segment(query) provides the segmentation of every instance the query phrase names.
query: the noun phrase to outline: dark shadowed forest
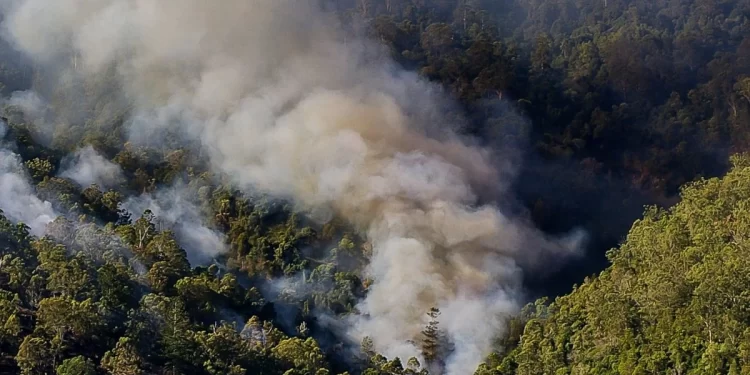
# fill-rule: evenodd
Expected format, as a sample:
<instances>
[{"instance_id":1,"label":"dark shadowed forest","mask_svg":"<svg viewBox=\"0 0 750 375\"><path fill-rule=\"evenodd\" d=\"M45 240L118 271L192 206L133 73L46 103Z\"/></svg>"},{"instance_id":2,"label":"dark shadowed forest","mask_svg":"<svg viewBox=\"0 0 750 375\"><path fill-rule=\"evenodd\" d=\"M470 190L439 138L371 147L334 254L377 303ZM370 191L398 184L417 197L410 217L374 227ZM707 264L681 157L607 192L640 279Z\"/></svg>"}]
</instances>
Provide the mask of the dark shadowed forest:
<instances>
[{"instance_id":1,"label":"dark shadowed forest","mask_svg":"<svg viewBox=\"0 0 750 375\"><path fill-rule=\"evenodd\" d=\"M750 60L750 0L329 0L316 2L230 0L215 7L196 1L165 0L160 6L123 0L73 1L14 0L0 6L0 94L0 374L381 375L750 374Z\"/></svg>"}]
</instances>

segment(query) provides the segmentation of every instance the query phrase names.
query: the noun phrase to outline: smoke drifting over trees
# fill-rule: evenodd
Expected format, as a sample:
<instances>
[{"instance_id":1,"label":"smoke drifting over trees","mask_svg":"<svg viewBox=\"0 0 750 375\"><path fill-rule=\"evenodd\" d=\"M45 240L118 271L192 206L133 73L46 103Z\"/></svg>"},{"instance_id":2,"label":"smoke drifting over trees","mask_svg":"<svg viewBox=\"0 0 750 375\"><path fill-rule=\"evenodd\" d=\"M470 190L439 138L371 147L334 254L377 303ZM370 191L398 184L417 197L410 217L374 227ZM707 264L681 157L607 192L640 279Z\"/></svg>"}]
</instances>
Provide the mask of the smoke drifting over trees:
<instances>
[{"instance_id":1,"label":"smoke drifting over trees","mask_svg":"<svg viewBox=\"0 0 750 375\"><path fill-rule=\"evenodd\" d=\"M15 221L26 223L31 229L31 233L38 235L43 234L47 224L53 220L57 215L54 211L50 202L43 201L36 197L33 187L28 182L28 178L18 155L7 150L0 150L0 187L3 191L0 206L5 215Z\"/></svg>"},{"instance_id":2,"label":"smoke drifting over trees","mask_svg":"<svg viewBox=\"0 0 750 375\"><path fill-rule=\"evenodd\" d=\"M129 109L124 120L132 143L150 145L166 142L169 133L177 133L208 155L212 165L243 189L261 191L290 201L316 218L327 220L333 215L344 218L371 241L374 255L366 273L374 280L366 297L358 306L361 315L351 318L351 334L356 338L371 337L378 352L407 359L420 351L412 342L420 337L426 311L435 306L443 310L444 328L456 351L446 360L449 375L470 372L491 350L492 340L501 332L504 318L518 310L520 272L515 260L577 251L577 241L549 238L527 222L509 216L483 201L481 194L510 184L491 162L488 152L455 135L444 118L446 104L450 105L437 88L388 62L377 46L362 38L348 39L335 25L335 19L308 2L284 1L225 1L211 5L202 1L131 2L127 1L64 1L52 3L33 0L15 2L6 11L6 24L11 41L50 74L41 78L72 80L74 90L61 96L70 99L81 84L97 92L115 92L110 106ZM220 238L212 232L197 233L179 214L163 210L149 197L124 203L135 212L151 207L155 215L180 225L177 234L184 246L220 249ZM86 148L75 155L76 163L61 175L82 184L98 182L105 186L117 181L117 171ZM41 85L43 97L45 87L66 87L60 82ZM172 207L184 208L178 199Z\"/></svg>"},{"instance_id":3,"label":"smoke drifting over trees","mask_svg":"<svg viewBox=\"0 0 750 375\"><path fill-rule=\"evenodd\" d=\"M644 316L677 317L687 300L692 281L652 293L639 285L663 285L672 252L690 248L684 233L702 233L706 223L679 230L689 217L648 210L648 222L668 225L663 266L634 268L631 259L654 259L631 237L612 268L550 305L543 300L523 308L530 284L534 293L561 293L593 271L647 202L675 203L677 187L698 176L722 172L729 152L747 149L750 91L748 5L741 1L707 2L617 1L600 2L501 0L412 1L176 0L12 0L0 2L0 90L5 121L0 130L0 324L0 372L34 374L100 373L318 375L346 372L357 375L471 374L486 375L535 374L541 362L548 373L584 371L631 368L649 340L664 338ZM674 322L673 332L689 332L670 344L670 360L644 360L661 373L711 365L718 374L742 367L740 336L728 332L747 321L740 311L731 318L698 308L692 313L707 319L708 337ZM730 182L743 179L746 161L738 157ZM570 265L559 286L547 280L567 261ZM732 229L730 242L741 248L742 225ZM731 345L716 350L716 338L733 338ZM652 304L663 291L672 305ZM725 289L728 301L743 287ZM717 200L731 207L744 199Z\"/></svg>"},{"instance_id":4,"label":"smoke drifting over trees","mask_svg":"<svg viewBox=\"0 0 750 375\"><path fill-rule=\"evenodd\" d=\"M68 178L76 182L82 187L87 187L94 184L106 189L115 188L121 183L123 183L124 177L119 166L111 162L96 152L90 145L77 151L67 160L63 160L63 170L60 174L61 177Z\"/></svg>"},{"instance_id":5,"label":"smoke drifting over trees","mask_svg":"<svg viewBox=\"0 0 750 375\"><path fill-rule=\"evenodd\" d=\"M23 166L21 157L17 154L12 152L4 147L4 138L7 132L7 126L4 122L0 122L0 188L2 192L0 196L0 210L12 220L25 223L29 226L32 234L39 235L44 234L45 226L57 217L50 202L40 200L35 194L34 189L28 181L29 177Z\"/></svg>"},{"instance_id":6,"label":"smoke drifting over trees","mask_svg":"<svg viewBox=\"0 0 750 375\"><path fill-rule=\"evenodd\" d=\"M121 206L134 216L149 210L153 213L156 219L156 225L159 230L173 230L181 245L188 252L188 258L192 265L203 265L211 263L215 257L226 251L224 235L205 226L200 209L189 198L192 194L184 184L176 184L172 186L160 189L153 194L147 194L128 198Z\"/></svg>"}]
</instances>

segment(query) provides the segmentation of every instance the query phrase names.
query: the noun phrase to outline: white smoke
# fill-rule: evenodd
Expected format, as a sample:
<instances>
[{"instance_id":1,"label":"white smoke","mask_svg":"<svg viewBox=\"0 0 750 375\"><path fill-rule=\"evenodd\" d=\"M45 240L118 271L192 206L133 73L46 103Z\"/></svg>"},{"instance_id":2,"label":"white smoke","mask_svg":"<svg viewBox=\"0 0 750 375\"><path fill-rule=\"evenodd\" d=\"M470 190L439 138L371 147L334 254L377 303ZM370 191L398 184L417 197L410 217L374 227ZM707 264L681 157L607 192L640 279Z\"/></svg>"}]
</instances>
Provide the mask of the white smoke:
<instances>
[{"instance_id":1,"label":"white smoke","mask_svg":"<svg viewBox=\"0 0 750 375\"><path fill-rule=\"evenodd\" d=\"M27 118L33 121L38 121L46 117L48 107L46 102L36 93L32 91L18 91L13 93L12 93L6 104L16 107L22 111Z\"/></svg>"},{"instance_id":2,"label":"white smoke","mask_svg":"<svg viewBox=\"0 0 750 375\"><path fill-rule=\"evenodd\" d=\"M121 205L136 218L148 209L155 215L157 230L173 230L181 247L185 249L188 259L193 266L211 263L216 256L225 252L226 248L224 237L221 233L207 227L201 219L202 215L199 208L192 201L188 199L189 193L186 186L182 184L176 184L171 187L161 189L152 194L144 194L138 197L130 197Z\"/></svg>"},{"instance_id":3,"label":"white smoke","mask_svg":"<svg viewBox=\"0 0 750 375\"><path fill-rule=\"evenodd\" d=\"M108 160L99 154L91 146L87 146L78 150L72 155L64 160L62 170L60 177L68 178L74 181L80 186L85 188L93 184L97 185L104 189L111 189L116 187L125 180L123 174L118 165Z\"/></svg>"},{"instance_id":4,"label":"white smoke","mask_svg":"<svg viewBox=\"0 0 750 375\"><path fill-rule=\"evenodd\" d=\"M21 157L17 154L5 149L0 142L0 209L7 218L14 222L22 222L29 226L31 233L37 236L43 235L47 225L58 216L50 202L40 200L29 182L29 178L23 166ZM7 132L6 124L0 121L0 141Z\"/></svg>"},{"instance_id":5,"label":"white smoke","mask_svg":"<svg viewBox=\"0 0 750 375\"><path fill-rule=\"evenodd\" d=\"M374 281L358 308L362 315L352 318L350 334L356 338L369 335L380 352L405 359L419 354L418 341L430 307L440 307L442 327L456 349L446 361L447 374L469 374L491 350L491 340L501 333L503 319L516 311L521 277L517 261L544 257L549 253L563 253L575 250L575 242L550 239L531 226L481 202L485 191L504 192L511 181L504 180L487 153L455 135L444 121L449 104L437 88L397 68L370 43L340 32L333 17L320 11L313 2L288 0L224 0L216 3L199 0L15 0L6 10L6 27L12 41L39 64L58 65L64 62L85 78L114 71L121 95L129 99L133 109L128 123L131 140L157 145L171 134L200 142L214 165L245 189L258 189L291 199L301 208L323 216L340 215L365 234L374 247L368 272ZM148 204L132 204L133 211L149 206L179 225L181 217L171 213L175 206L161 210L159 198L141 198Z\"/></svg>"}]
</instances>

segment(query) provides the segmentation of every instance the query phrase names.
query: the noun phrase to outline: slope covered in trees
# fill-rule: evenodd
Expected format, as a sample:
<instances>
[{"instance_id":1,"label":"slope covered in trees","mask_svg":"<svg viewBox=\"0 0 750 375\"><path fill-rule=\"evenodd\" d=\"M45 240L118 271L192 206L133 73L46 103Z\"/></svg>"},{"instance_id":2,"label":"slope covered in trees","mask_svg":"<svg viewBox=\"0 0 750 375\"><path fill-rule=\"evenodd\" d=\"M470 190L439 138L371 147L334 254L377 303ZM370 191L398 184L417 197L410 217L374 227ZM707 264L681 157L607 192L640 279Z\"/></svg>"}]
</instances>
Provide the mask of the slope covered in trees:
<instances>
[{"instance_id":1,"label":"slope covered in trees","mask_svg":"<svg viewBox=\"0 0 750 375\"><path fill-rule=\"evenodd\" d=\"M589 278L568 295L557 298L550 305L541 300L526 308L525 327L517 347L506 356L483 368L478 374L744 374L750 372L750 314L747 307L750 303L750 264L747 256L750 246L750 157L733 157L734 168L725 176L696 182L682 189L680 203L670 209L648 208L643 218L634 224L623 244L607 253L612 265L598 276Z\"/></svg>"},{"instance_id":2,"label":"slope covered in trees","mask_svg":"<svg viewBox=\"0 0 750 375\"><path fill-rule=\"evenodd\" d=\"M394 0L389 2L361 1L354 14L366 14L374 32L402 62L417 69L425 76L443 83L472 110L476 121L471 130L478 133L532 138L537 149L547 156L592 159L590 167L601 164L604 169L624 173L630 183L656 190L673 191L696 175L709 173L726 161L708 155L729 149L740 150L746 147L744 124L748 121L747 94L750 54L748 31L749 4L745 1L574 1L477 0L416 2ZM498 96L513 101L532 121L531 129L524 129L522 124L492 120Z\"/></svg>"},{"instance_id":3,"label":"slope covered in trees","mask_svg":"<svg viewBox=\"0 0 750 375\"><path fill-rule=\"evenodd\" d=\"M283 206L257 198L251 203L221 186L209 184L205 175L185 176L190 191L199 203L215 226L227 232L230 250L209 267L190 267L186 253L168 224L147 210L135 218L121 208L123 197L113 189L105 191L95 184L81 189L69 179L55 176L57 161L42 163L39 155L51 156L38 145L22 141L17 128L12 128L8 137L26 156L25 170L35 178L36 190L54 202L56 211L70 213L47 224L47 236L37 238L23 222L13 223L0 210L0 374L106 374L326 374L354 370L358 373L420 373L422 365L415 359L404 365L399 361L390 361L355 343L344 346L317 318L350 312L365 287L357 271L367 252L360 240L333 222L314 231ZM137 165L147 162L128 152L116 158ZM151 176L139 168L128 170L127 175ZM135 178L133 184L148 183L149 178ZM288 285L271 283L286 278ZM312 335L326 344L322 348ZM3 169L1 181L9 177Z\"/></svg>"},{"instance_id":4,"label":"slope covered in trees","mask_svg":"<svg viewBox=\"0 0 750 375\"><path fill-rule=\"evenodd\" d=\"M560 0L351 1L341 0L353 19L365 18L372 31L404 65L440 83L461 100L470 119L465 131L479 135L494 147L513 145L526 150L516 188L538 223L548 230L557 231L583 224L593 235L592 250L612 247L640 214L642 204L672 204L679 186L698 177L717 176L726 170L729 153L747 151L750 116L750 3L743 0L708 0L682 1L614 0L588 1ZM546 292L563 293L569 283L605 266L602 250L593 250L586 262L574 264L564 276L541 283Z\"/></svg>"}]
</instances>

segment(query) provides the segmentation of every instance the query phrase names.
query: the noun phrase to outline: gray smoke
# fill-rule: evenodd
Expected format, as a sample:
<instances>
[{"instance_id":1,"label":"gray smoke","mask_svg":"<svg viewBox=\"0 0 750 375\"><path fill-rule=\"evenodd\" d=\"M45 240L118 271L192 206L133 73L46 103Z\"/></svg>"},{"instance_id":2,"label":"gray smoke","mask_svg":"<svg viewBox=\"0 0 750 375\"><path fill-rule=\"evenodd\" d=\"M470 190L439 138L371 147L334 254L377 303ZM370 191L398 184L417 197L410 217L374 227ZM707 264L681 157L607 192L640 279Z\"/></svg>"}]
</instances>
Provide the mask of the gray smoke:
<instances>
[{"instance_id":1,"label":"gray smoke","mask_svg":"<svg viewBox=\"0 0 750 375\"><path fill-rule=\"evenodd\" d=\"M22 222L29 226L31 233L37 236L43 235L47 225L59 215L54 210L50 202L40 200L37 196L35 191L29 182L29 177L24 167L20 156L3 147L2 140L7 131L5 122L0 121L0 209L8 219L14 222Z\"/></svg>"},{"instance_id":2,"label":"gray smoke","mask_svg":"<svg viewBox=\"0 0 750 375\"><path fill-rule=\"evenodd\" d=\"M152 194L144 194L140 196L128 198L122 205L124 209L131 213L134 218L140 216L147 208L154 214L158 230L173 230L181 247L185 249L188 259L193 266L209 264L217 256L226 251L224 236L218 231L209 228L201 221L203 216L198 206L188 198L190 194L188 187L182 184L176 184L170 187L161 189Z\"/></svg>"},{"instance_id":3,"label":"gray smoke","mask_svg":"<svg viewBox=\"0 0 750 375\"><path fill-rule=\"evenodd\" d=\"M451 105L435 86L397 68L369 41L340 32L333 17L320 11L314 2L287 0L224 0L216 3L202 0L14 0L5 5L5 28L12 43L49 71L66 71L88 82L117 82L108 89L116 106L125 97L131 141L157 146L176 137L199 143L215 167L244 189L258 189L293 201L300 208L323 218L339 214L362 232L373 245L373 256L367 272L374 282L358 308L363 314L351 318L349 333L355 338L370 335L377 350L391 357L419 356L418 343L430 307L442 309L441 326L456 348L446 362L446 374L470 374L491 350L491 342L502 330L504 319L517 310L521 286L518 260L543 262L547 255L575 252L577 240L548 238L524 221L507 215L494 206L482 204L484 193L506 193L513 167L498 168L488 152L455 135L445 113ZM162 204L152 202L133 209ZM161 215L170 216L168 207Z\"/></svg>"},{"instance_id":4,"label":"gray smoke","mask_svg":"<svg viewBox=\"0 0 750 375\"><path fill-rule=\"evenodd\" d=\"M30 91L18 91L12 93L10 97L6 102L7 105L16 107L23 112L26 118L35 122L40 122L46 118L47 114L48 105L36 92Z\"/></svg>"},{"instance_id":5,"label":"gray smoke","mask_svg":"<svg viewBox=\"0 0 750 375\"><path fill-rule=\"evenodd\" d=\"M14 222L21 222L30 227L30 233L38 237L49 236L64 244L73 252L84 252L93 259L99 261L108 256L112 257L116 256L129 258L130 254L117 235L110 230L101 227L93 223L81 223L69 220L55 211L51 203L40 199L37 194L23 165L21 156L4 147L3 139L7 132L7 125L0 120L0 209L7 218Z\"/></svg>"},{"instance_id":6,"label":"gray smoke","mask_svg":"<svg viewBox=\"0 0 750 375\"><path fill-rule=\"evenodd\" d=\"M109 227L101 227L95 223L85 222L76 222L64 217L60 216L46 226L45 235L66 246L67 250L72 254L83 253L96 262L101 263L108 261L129 260L129 263L137 273L143 274L142 266L137 260L133 259L130 251L113 229Z\"/></svg>"},{"instance_id":7,"label":"gray smoke","mask_svg":"<svg viewBox=\"0 0 750 375\"><path fill-rule=\"evenodd\" d=\"M91 146L87 146L78 150L72 155L64 160L62 170L60 177L68 178L76 182L80 186L85 188L93 184L97 185L104 189L111 189L116 187L124 181L124 177L120 167L105 158L99 154Z\"/></svg>"}]
</instances>

